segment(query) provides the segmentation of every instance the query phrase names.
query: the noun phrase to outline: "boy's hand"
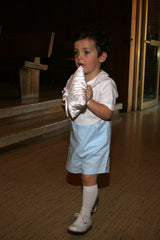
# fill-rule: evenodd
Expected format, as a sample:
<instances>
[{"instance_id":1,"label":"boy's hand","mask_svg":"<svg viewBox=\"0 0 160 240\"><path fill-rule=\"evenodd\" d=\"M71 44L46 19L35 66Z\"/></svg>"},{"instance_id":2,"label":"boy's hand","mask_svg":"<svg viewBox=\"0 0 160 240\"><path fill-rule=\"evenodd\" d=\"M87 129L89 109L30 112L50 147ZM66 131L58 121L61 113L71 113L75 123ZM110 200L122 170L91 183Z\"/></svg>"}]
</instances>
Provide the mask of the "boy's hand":
<instances>
[{"instance_id":1,"label":"boy's hand","mask_svg":"<svg viewBox=\"0 0 160 240\"><path fill-rule=\"evenodd\" d=\"M89 85L87 85L87 102L92 99L93 95L93 91L91 86Z\"/></svg>"},{"instance_id":2,"label":"boy's hand","mask_svg":"<svg viewBox=\"0 0 160 240\"><path fill-rule=\"evenodd\" d=\"M64 106L65 106L65 101L62 100L61 105Z\"/></svg>"},{"instance_id":3,"label":"boy's hand","mask_svg":"<svg viewBox=\"0 0 160 240\"><path fill-rule=\"evenodd\" d=\"M65 101L62 100L61 103L62 109L65 110Z\"/></svg>"}]
</instances>

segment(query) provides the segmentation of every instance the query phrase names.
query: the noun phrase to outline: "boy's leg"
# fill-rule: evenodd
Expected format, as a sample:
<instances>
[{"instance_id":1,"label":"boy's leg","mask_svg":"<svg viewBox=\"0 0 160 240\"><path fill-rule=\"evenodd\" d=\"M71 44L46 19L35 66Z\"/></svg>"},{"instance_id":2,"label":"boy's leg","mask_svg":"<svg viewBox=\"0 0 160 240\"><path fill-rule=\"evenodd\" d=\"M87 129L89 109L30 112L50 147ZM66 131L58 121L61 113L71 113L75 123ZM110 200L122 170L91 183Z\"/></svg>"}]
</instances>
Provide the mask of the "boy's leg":
<instances>
[{"instance_id":1,"label":"boy's leg","mask_svg":"<svg viewBox=\"0 0 160 240\"><path fill-rule=\"evenodd\" d=\"M97 199L98 195L98 191L97 178L97 174L93 175L82 175L83 191L83 197L82 202L81 213L84 215L90 215L92 211L94 205Z\"/></svg>"},{"instance_id":2,"label":"boy's leg","mask_svg":"<svg viewBox=\"0 0 160 240\"><path fill-rule=\"evenodd\" d=\"M97 174L91 174L93 175L89 174L91 175L86 174L82 174L82 182L83 186L92 186L97 184Z\"/></svg>"},{"instance_id":3,"label":"boy's leg","mask_svg":"<svg viewBox=\"0 0 160 240\"><path fill-rule=\"evenodd\" d=\"M84 233L88 231L91 228L92 224L92 220L91 213L94 205L97 199L98 195L97 176L98 175L82 175L83 191L82 205L81 210L79 215L78 213L78 217L74 223L69 227L69 231L71 232L78 233Z\"/></svg>"}]
</instances>

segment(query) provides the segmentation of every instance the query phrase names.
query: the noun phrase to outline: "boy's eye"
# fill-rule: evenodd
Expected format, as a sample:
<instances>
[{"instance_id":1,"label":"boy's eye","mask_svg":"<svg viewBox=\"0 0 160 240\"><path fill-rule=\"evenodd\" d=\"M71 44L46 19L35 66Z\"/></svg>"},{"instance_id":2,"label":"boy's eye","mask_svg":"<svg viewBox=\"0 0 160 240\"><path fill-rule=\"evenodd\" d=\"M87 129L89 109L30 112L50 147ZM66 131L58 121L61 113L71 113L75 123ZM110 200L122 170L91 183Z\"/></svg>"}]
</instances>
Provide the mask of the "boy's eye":
<instances>
[{"instance_id":1,"label":"boy's eye","mask_svg":"<svg viewBox=\"0 0 160 240\"><path fill-rule=\"evenodd\" d=\"M89 51L85 50L84 53L85 55L89 54Z\"/></svg>"},{"instance_id":2,"label":"boy's eye","mask_svg":"<svg viewBox=\"0 0 160 240\"><path fill-rule=\"evenodd\" d=\"M78 51L74 51L74 54L75 56L78 55Z\"/></svg>"},{"instance_id":3,"label":"boy's eye","mask_svg":"<svg viewBox=\"0 0 160 240\"><path fill-rule=\"evenodd\" d=\"M88 55L90 52L87 50L83 50L85 51L82 51L83 56L84 55ZM74 56L76 56L80 54L80 52L75 50L74 52Z\"/></svg>"}]
</instances>

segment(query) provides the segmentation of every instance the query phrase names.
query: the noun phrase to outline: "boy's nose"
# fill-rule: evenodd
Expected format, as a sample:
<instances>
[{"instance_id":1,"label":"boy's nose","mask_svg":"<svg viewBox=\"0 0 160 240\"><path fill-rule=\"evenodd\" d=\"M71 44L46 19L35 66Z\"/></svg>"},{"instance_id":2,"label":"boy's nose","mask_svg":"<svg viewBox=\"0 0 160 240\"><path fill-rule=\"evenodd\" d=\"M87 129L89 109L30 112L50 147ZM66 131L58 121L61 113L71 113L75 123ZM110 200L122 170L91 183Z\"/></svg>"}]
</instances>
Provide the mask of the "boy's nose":
<instances>
[{"instance_id":1,"label":"boy's nose","mask_svg":"<svg viewBox=\"0 0 160 240\"><path fill-rule=\"evenodd\" d=\"M81 55L80 51L77 55L77 58L80 59L82 55Z\"/></svg>"}]
</instances>

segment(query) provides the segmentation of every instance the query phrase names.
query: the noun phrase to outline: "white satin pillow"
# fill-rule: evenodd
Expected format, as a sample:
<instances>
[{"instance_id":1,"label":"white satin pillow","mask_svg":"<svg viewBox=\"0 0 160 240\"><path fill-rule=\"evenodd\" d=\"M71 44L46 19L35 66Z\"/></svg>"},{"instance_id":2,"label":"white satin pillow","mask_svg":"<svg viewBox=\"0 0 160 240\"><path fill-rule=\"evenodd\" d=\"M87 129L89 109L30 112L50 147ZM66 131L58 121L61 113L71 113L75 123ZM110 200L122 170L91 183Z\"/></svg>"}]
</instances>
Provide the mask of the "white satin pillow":
<instances>
[{"instance_id":1,"label":"white satin pillow","mask_svg":"<svg viewBox=\"0 0 160 240\"><path fill-rule=\"evenodd\" d=\"M70 78L67 83L65 88L64 88L62 92L63 94L62 100L65 101L65 109L67 117L69 117L73 119L78 116L80 112L82 112L86 105L87 98L86 97L87 83L86 83L84 71L82 66L80 66Z\"/></svg>"}]
</instances>

